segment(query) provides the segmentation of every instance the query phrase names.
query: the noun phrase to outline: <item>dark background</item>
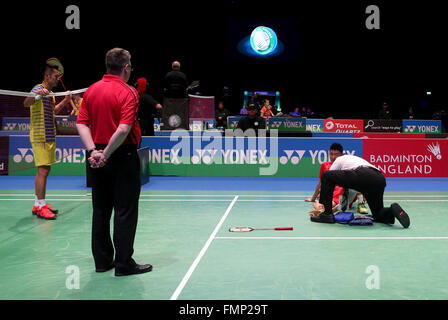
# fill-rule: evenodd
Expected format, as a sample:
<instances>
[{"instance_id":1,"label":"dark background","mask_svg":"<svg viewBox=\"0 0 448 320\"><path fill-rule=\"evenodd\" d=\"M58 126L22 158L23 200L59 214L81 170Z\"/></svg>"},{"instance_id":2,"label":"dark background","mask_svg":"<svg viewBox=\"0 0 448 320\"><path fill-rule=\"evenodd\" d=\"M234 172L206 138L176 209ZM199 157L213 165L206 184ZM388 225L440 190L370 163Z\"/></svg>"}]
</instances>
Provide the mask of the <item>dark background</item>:
<instances>
[{"instance_id":1,"label":"dark background","mask_svg":"<svg viewBox=\"0 0 448 320\"><path fill-rule=\"evenodd\" d=\"M86 87L101 78L104 71L104 59L106 51L116 46L130 50L135 69L130 84L142 75L149 79L151 92L156 99L162 100L162 79L174 60L180 61L189 81L200 80L202 95L212 95L220 99L223 86L229 86L231 96L228 108L236 115L243 104L243 90L277 90L281 92L281 106L285 114L297 106L312 106L313 110L323 115L344 118L376 117L383 101L387 101L392 107L394 118L402 118L410 105L419 110L423 101L427 101L429 108L420 116L431 117L433 110L447 107L447 16L441 1L324 1L236 0L192 1L112 1L4 2L1 6L0 25L2 34L1 65L0 89L28 91L40 80L39 67L48 57L58 57L65 67L64 84L72 90ZM276 32L285 49L281 55L271 59L259 59L240 56L234 43L249 35L254 24L268 25L274 22ZM365 27L366 7L372 3L380 7L380 30L369 30ZM66 8L70 3L80 7L80 30L69 30L65 28ZM426 96L426 90L432 91L432 96ZM63 91L61 86L54 91Z\"/></svg>"}]
</instances>

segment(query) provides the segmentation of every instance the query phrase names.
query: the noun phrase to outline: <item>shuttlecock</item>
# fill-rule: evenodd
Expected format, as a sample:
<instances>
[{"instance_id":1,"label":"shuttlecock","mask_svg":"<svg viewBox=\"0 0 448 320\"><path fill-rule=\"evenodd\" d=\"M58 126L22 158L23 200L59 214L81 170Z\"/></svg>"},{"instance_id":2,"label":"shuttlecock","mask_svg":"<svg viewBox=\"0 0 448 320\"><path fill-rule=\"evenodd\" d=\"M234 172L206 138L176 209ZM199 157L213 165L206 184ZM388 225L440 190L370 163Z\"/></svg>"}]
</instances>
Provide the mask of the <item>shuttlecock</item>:
<instances>
[{"instance_id":1,"label":"shuttlecock","mask_svg":"<svg viewBox=\"0 0 448 320\"><path fill-rule=\"evenodd\" d=\"M437 143L433 145L433 144L428 145L428 151L429 151L439 160L443 159L442 158L440 149L440 145Z\"/></svg>"}]
</instances>

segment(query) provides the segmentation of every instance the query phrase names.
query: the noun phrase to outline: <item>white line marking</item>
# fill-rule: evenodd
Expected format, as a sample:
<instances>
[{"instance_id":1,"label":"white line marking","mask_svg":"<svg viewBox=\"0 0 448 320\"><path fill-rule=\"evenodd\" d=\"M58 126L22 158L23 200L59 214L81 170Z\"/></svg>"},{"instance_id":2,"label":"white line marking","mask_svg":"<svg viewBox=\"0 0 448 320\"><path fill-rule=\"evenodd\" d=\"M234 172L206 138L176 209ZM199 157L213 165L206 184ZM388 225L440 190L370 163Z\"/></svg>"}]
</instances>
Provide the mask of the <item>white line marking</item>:
<instances>
[{"instance_id":1,"label":"white line marking","mask_svg":"<svg viewBox=\"0 0 448 320\"><path fill-rule=\"evenodd\" d=\"M217 202L227 202L231 199L139 199L140 202L206 202L210 201ZM297 202L306 203L302 200L288 199L240 199L239 202ZM448 199L433 199L429 200L415 199L385 199L385 202L441 202L448 202ZM45 200L49 202L64 201L92 201L91 197L83 197L78 199L74 198L68 199L52 198L48 198ZM34 198L20 198L8 199L0 198L0 201L34 201Z\"/></svg>"},{"instance_id":2,"label":"white line marking","mask_svg":"<svg viewBox=\"0 0 448 320\"><path fill-rule=\"evenodd\" d=\"M253 237L249 236L247 237L215 237L215 239L220 239L241 240L448 240L448 236L446 237Z\"/></svg>"},{"instance_id":3,"label":"white line marking","mask_svg":"<svg viewBox=\"0 0 448 320\"><path fill-rule=\"evenodd\" d=\"M169 300L177 300L178 297L194 271L197 266L205 253L221 227L221 226L227 217L238 198L236 195L223 215L205 244L192 264L185 275L175 291Z\"/></svg>"},{"instance_id":4,"label":"white line marking","mask_svg":"<svg viewBox=\"0 0 448 320\"><path fill-rule=\"evenodd\" d=\"M232 194L214 194L216 195L208 194L203 194L205 195L197 194L141 194L140 197L221 197L219 198L226 197L232 198L236 195ZM293 198L304 199L309 198L305 195L281 195L251 194L241 195L240 193L239 197L247 197L282 198ZM414 198L448 198L448 194L446 195L385 195L383 199L388 199L390 198L395 199L399 197ZM83 197L88 196L87 194L47 194L48 197ZM33 192L26 194L0 194L0 197L8 197L30 196L34 196Z\"/></svg>"}]
</instances>

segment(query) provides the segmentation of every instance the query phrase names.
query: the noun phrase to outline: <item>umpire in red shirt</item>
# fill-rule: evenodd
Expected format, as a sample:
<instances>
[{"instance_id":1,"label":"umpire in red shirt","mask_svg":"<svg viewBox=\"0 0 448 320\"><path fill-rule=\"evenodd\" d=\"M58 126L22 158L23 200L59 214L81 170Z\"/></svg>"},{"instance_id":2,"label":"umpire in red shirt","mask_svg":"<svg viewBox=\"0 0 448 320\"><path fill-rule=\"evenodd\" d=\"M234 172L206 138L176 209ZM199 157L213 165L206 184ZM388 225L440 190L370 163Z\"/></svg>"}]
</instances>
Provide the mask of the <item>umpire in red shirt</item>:
<instances>
[{"instance_id":1,"label":"umpire in red shirt","mask_svg":"<svg viewBox=\"0 0 448 320\"><path fill-rule=\"evenodd\" d=\"M91 171L93 212L92 229L92 250L97 272L105 272L115 267L115 276L121 276L148 272L152 270L151 264L139 265L132 258L134 241L138 217L138 205L140 193L140 163L137 151L141 140L141 134L139 124L137 120L138 106L138 94L134 88L126 84L130 77L131 71L131 56L128 51L120 48L115 48L108 51L106 55L106 68L107 72L102 79L90 86L84 95L76 125L81 138L86 148ZM114 209L114 221L113 242L110 235L110 221Z\"/></svg>"}]
</instances>

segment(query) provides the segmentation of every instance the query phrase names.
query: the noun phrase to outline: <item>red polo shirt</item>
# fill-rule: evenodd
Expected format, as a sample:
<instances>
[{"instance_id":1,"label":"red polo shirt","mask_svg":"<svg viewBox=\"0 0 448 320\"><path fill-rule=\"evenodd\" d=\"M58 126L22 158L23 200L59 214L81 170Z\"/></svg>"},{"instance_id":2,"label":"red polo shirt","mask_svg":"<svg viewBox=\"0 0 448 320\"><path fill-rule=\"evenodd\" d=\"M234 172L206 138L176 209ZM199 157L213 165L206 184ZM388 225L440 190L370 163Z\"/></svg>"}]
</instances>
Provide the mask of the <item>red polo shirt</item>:
<instances>
[{"instance_id":1,"label":"red polo shirt","mask_svg":"<svg viewBox=\"0 0 448 320\"><path fill-rule=\"evenodd\" d=\"M132 128L124 144L134 143L139 148L141 139L141 131L137 120L138 108L138 93L134 88L126 84L123 79L118 76L107 74L101 80L91 85L84 94L77 121L78 124L83 124L89 126L91 131L92 137L95 144L107 144L119 125L124 124L132 125Z\"/></svg>"},{"instance_id":2,"label":"red polo shirt","mask_svg":"<svg viewBox=\"0 0 448 320\"><path fill-rule=\"evenodd\" d=\"M341 187L336 185L334 190L333 197L333 201L338 204L339 204L339 196L343 195L344 188ZM319 179L321 178L322 174L326 171L330 170L331 165L334 164L331 162L323 162L320 169L319 175Z\"/></svg>"}]
</instances>

